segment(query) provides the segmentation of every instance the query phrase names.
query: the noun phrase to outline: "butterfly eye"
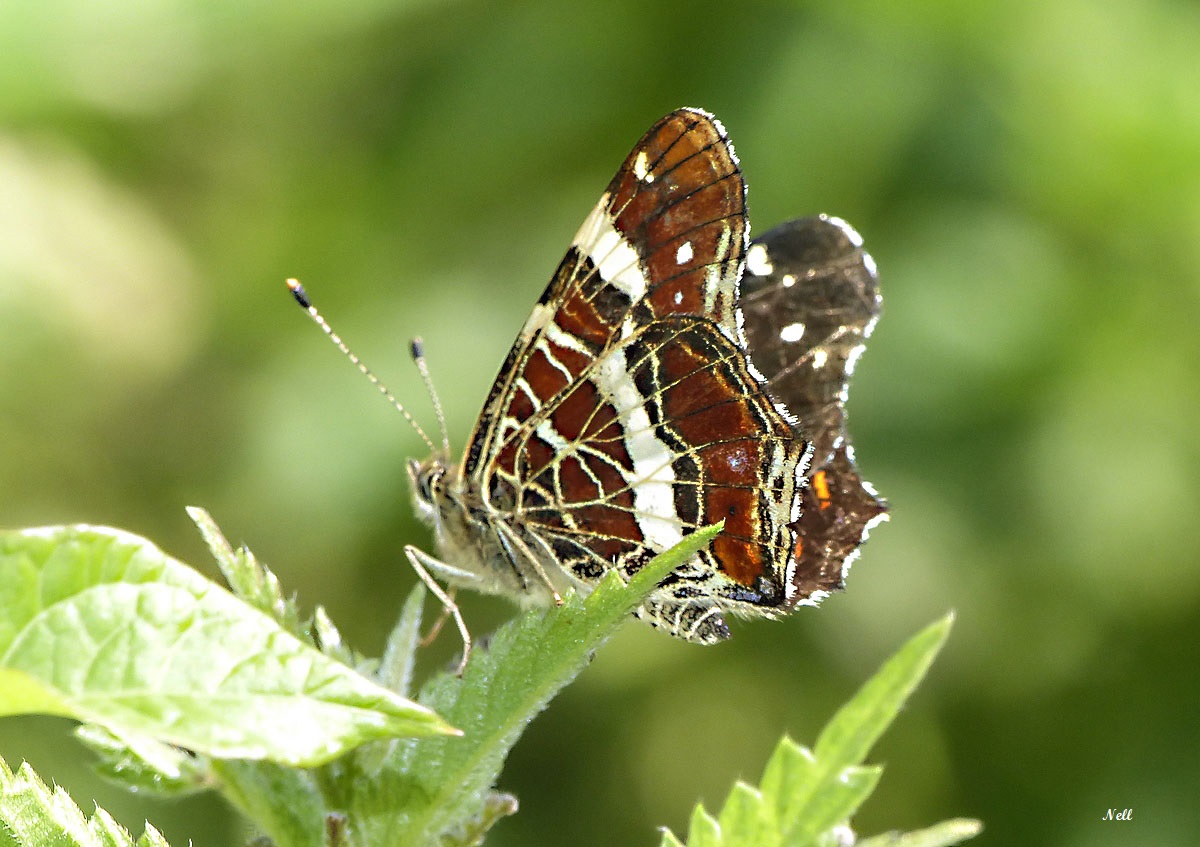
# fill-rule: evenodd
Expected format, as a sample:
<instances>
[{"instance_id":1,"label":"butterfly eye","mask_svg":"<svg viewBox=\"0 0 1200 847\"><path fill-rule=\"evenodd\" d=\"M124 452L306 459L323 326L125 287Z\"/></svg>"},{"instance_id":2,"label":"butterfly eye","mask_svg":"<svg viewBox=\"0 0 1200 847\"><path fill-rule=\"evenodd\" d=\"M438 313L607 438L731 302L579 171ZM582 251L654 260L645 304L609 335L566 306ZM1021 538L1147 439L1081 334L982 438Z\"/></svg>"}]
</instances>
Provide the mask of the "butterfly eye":
<instances>
[{"instance_id":1,"label":"butterfly eye","mask_svg":"<svg viewBox=\"0 0 1200 847\"><path fill-rule=\"evenodd\" d=\"M433 505L436 491L441 488L440 483L445 471L444 466L439 462L431 462L423 463L410 459L407 464L407 470L414 497L420 507L426 510L431 509Z\"/></svg>"},{"instance_id":2,"label":"butterfly eye","mask_svg":"<svg viewBox=\"0 0 1200 847\"><path fill-rule=\"evenodd\" d=\"M418 480L418 491L420 499L425 502L433 504L435 496L435 491L440 488L440 484L443 473L442 468L436 465L425 469L421 474Z\"/></svg>"}]
</instances>

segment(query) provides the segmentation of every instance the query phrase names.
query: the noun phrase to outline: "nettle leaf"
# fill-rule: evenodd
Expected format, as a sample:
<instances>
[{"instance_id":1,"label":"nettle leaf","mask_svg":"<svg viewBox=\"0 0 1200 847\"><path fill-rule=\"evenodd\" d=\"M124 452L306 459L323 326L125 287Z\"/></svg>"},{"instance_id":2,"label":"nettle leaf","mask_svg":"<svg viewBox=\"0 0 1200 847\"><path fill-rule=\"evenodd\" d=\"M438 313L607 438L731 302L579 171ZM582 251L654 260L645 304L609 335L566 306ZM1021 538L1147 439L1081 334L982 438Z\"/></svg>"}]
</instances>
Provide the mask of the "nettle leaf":
<instances>
[{"instance_id":1,"label":"nettle leaf","mask_svg":"<svg viewBox=\"0 0 1200 847\"><path fill-rule=\"evenodd\" d=\"M947 820L927 828L905 833L895 832L882 834L857 842L856 847L947 847L958 844L982 832L982 823L973 819L958 818Z\"/></svg>"},{"instance_id":2,"label":"nettle leaf","mask_svg":"<svg viewBox=\"0 0 1200 847\"><path fill-rule=\"evenodd\" d=\"M136 840L103 809L97 809L91 818L87 818L64 790L56 786L52 791L26 763L14 774L0 758L0 847L112 847L170 847L160 833L147 823L145 833Z\"/></svg>"},{"instance_id":3,"label":"nettle leaf","mask_svg":"<svg viewBox=\"0 0 1200 847\"><path fill-rule=\"evenodd\" d=\"M304 768L325 762L368 740L400 736L444 735L455 731L427 707L409 701L318 651L288 631L271 616L242 601L138 536L102 527L72 526L0 533L0 715L37 712L66 716L108 728L120 740L142 737L217 757L268 760Z\"/></svg>"},{"instance_id":4,"label":"nettle leaf","mask_svg":"<svg viewBox=\"0 0 1200 847\"><path fill-rule=\"evenodd\" d=\"M198 529L234 595L267 614L303 640L307 640L307 634L294 601L284 597L278 578L255 558L248 548L243 546L235 550L224 536L216 523L206 510L194 506L186 508L186 512Z\"/></svg>"},{"instance_id":5,"label":"nettle leaf","mask_svg":"<svg viewBox=\"0 0 1200 847\"><path fill-rule=\"evenodd\" d=\"M120 735L98 724L81 724L74 730L78 740L93 751L97 757L94 767L101 775L130 790L147 792L162 797L177 797L214 788L214 782L209 759L146 736L128 734Z\"/></svg>"},{"instance_id":6,"label":"nettle leaf","mask_svg":"<svg viewBox=\"0 0 1200 847\"><path fill-rule=\"evenodd\" d=\"M716 819L697 804L691 819L686 847L834 847L855 842L847 822L875 788L883 768L861 764L873 744L884 732L924 676L947 637L954 616L949 615L912 637L837 713L821 733L812 752L784 736L768 761L759 788L737 783ZM944 847L968 839L982 830L978 821L957 818L918 832L889 834L859 842L860 846ZM681 847L681 841L665 830L660 847Z\"/></svg>"},{"instance_id":7,"label":"nettle leaf","mask_svg":"<svg viewBox=\"0 0 1200 847\"><path fill-rule=\"evenodd\" d=\"M463 738L399 739L382 757L368 747L349 759L358 771L357 790L346 810L354 827L353 844L373 847L477 843L491 823L516 810L516 799L492 790L509 750L531 720L584 668L595 650L629 617L632 611L660 580L712 540L722 527L718 525L689 535L681 544L654 559L626 584L616 572L609 572L586 598L569 594L561 607L524 613L499 629L486 648L474 651L462 679L445 673L435 676L422 689L420 701L463 730ZM394 658L383 665L392 680L407 678L405 663ZM396 644L411 642L412 618L397 628Z\"/></svg>"}]
</instances>

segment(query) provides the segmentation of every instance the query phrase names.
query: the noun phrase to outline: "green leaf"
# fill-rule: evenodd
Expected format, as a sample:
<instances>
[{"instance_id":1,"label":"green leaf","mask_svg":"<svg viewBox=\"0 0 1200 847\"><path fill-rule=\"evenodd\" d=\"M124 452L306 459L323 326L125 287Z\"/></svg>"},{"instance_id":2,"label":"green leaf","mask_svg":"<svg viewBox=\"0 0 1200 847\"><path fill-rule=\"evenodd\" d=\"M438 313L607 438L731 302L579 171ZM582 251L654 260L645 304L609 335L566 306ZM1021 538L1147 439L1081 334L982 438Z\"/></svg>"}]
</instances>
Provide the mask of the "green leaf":
<instances>
[{"instance_id":1,"label":"green leaf","mask_svg":"<svg viewBox=\"0 0 1200 847\"><path fill-rule=\"evenodd\" d=\"M426 588L418 581L405 602L397 622L388 638L377 674L377 682L403 697L410 693L416 651L421 639L420 628L422 616L422 607L426 594Z\"/></svg>"},{"instance_id":2,"label":"green leaf","mask_svg":"<svg viewBox=\"0 0 1200 847\"><path fill-rule=\"evenodd\" d=\"M400 696L409 697L417 650L421 642L422 607L427 592L425 586L418 581L405 601L398 619L389 636L374 676L377 682ZM370 779L379 771L392 748L393 743L377 743L364 747L357 756L356 765L361 774Z\"/></svg>"},{"instance_id":3,"label":"green leaf","mask_svg":"<svg viewBox=\"0 0 1200 847\"><path fill-rule=\"evenodd\" d=\"M838 711L819 736L812 755L815 766L805 785L798 786L792 795L784 825L792 838L799 843L814 840L818 834L848 817L869 793L871 787L856 785L848 781L848 770L861 763L874 743L885 731L925 674L947 637L953 621L951 614L915 635ZM840 800L828 795L842 795Z\"/></svg>"},{"instance_id":4,"label":"green leaf","mask_svg":"<svg viewBox=\"0 0 1200 847\"><path fill-rule=\"evenodd\" d=\"M134 839L105 811L99 808L89 820L62 788L49 789L28 764L23 764L15 775L0 758L0 847L135 847ZM157 831L147 825L146 831L136 842L136 847L170 847Z\"/></svg>"},{"instance_id":5,"label":"green leaf","mask_svg":"<svg viewBox=\"0 0 1200 847\"><path fill-rule=\"evenodd\" d=\"M439 847L475 847L482 844L487 832L502 818L515 814L518 809L518 800L514 795L503 792L490 791L487 796L479 816L469 819L449 832L443 833L439 840Z\"/></svg>"},{"instance_id":6,"label":"green leaf","mask_svg":"<svg viewBox=\"0 0 1200 847\"><path fill-rule=\"evenodd\" d=\"M819 736L814 751L817 760L824 762L826 767L842 767L861 762L871 747L887 728L907 699L922 679L946 640L953 622L953 612L931 625L912 638L840 709Z\"/></svg>"},{"instance_id":7,"label":"green leaf","mask_svg":"<svg viewBox=\"0 0 1200 847\"><path fill-rule=\"evenodd\" d=\"M269 843L282 847L325 847L325 818L327 807L319 785L318 770L291 768L267 761L217 760L212 763L213 772L220 782L221 794L261 830L270 836Z\"/></svg>"},{"instance_id":8,"label":"green leaf","mask_svg":"<svg viewBox=\"0 0 1200 847\"><path fill-rule=\"evenodd\" d=\"M158 830L147 822L145 832L138 839L136 843L136 847L170 847L167 841Z\"/></svg>"},{"instance_id":9,"label":"green leaf","mask_svg":"<svg viewBox=\"0 0 1200 847\"><path fill-rule=\"evenodd\" d=\"M450 733L454 731L433 712L378 685L304 643L269 616L243 602L141 538L108 528L78 526L0 533L0 715L40 711L103 725L119 736L143 736L217 757L265 759L303 767L323 763L370 739Z\"/></svg>"},{"instance_id":10,"label":"green leaf","mask_svg":"<svg viewBox=\"0 0 1200 847\"><path fill-rule=\"evenodd\" d=\"M756 789L742 782L736 782L718 818L719 829L726 837L724 843L732 847L774 847L780 843L780 837L772 812L764 801L763 795Z\"/></svg>"},{"instance_id":11,"label":"green leaf","mask_svg":"<svg viewBox=\"0 0 1200 847\"><path fill-rule=\"evenodd\" d=\"M354 666L356 662L356 658L351 650L344 644L340 632L322 605L318 605L314 610L313 621L313 629L315 633L317 644L322 653L335 659L344 664ZM361 674L362 669L358 668Z\"/></svg>"},{"instance_id":12,"label":"green leaf","mask_svg":"<svg viewBox=\"0 0 1200 847\"><path fill-rule=\"evenodd\" d=\"M297 637L308 640L294 601L284 598L278 578L255 558L245 545L235 551L208 512L201 507L186 507L186 512L196 526L235 596L269 615Z\"/></svg>"},{"instance_id":13,"label":"green leaf","mask_svg":"<svg viewBox=\"0 0 1200 847\"><path fill-rule=\"evenodd\" d=\"M948 847L959 844L980 833L984 827L981 822L971 819L951 819L924 829L906 833L887 833L872 837L858 842L857 847Z\"/></svg>"},{"instance_id":14,"label":"green leaf","mask_svg":"<svg viewBox=\"0 0 1200 847\"><path fill-rule=\"evenodd\" d=\"M914 636L839 710L820 735L814 753L784 736L764 768L760 789L737 782L716 821L699 804L693 812L687 843L689 847L819 847L843 843L848 833L846 823L875 788L883 768L860 764L872 745L882 734L923 677L946 638L953 619L950 615ZM907 847L938 847L968 838L980 831L977 821L954 820L914 833L888 835L860 843L860 847L892 845ZM662 847L678 844L674 836L664 832Z\"/></svg>"},{"instance_id":15,"label":"green leaf","mask_svg":"<svg viewBox=\"0 0 1200 847\"><path fill-rule=\"evenodd\" d=\"M662 827L661 834L660 847L687 847L668 829ZM701 847L699 840L695 847Z\"/></svg>"},{"instance_id":16,"label":"green leaf","mask_svg":"<svg viewBox=\"0 0 1200 847\"><path fill-rule=\"evenodd\" d=\"M486 649L475 649L462 679L440 673L425 686L419 699L465 731L462 739L415 739L396 741L382 762L372 761L371 779L362 781L347 810L357 825L357 843L381 847L388 845L437 845L444 837L453 841L485 819L493 787L509 750L528 724L563 686L569 683L588 662L593 652L627 619L634 608L669 572L712 541L720 525L690 535L679 546L657 557L625 584L616 572L608 573L589 596L568 595L561 607L524 613L500 628ZM367 749L352 757L356 768L372 756Z\"/></svg>"},{"instance_id":17,"label":"green leaf","mask_svg":"<svg viewBox=\"0 0 1200 847\"><path fill-rule=\"evenodd\" d=\"M107 728L94 724L84 724L76 727L75 736L98 756L96 768L101 775L131 790L142 791L166 797L177 797L213 788L214 782L208 758L196 755L146 736L127 734L119 736Z\"/></svg>"},{"instance_id":18,"label":"green leaf","mask_svg":"<svg viewBox=\"0 0 1200 847\"><path fill-rule=\"evenodd\" d=\"M707 813L699 802L694 809L690 821L690 835L689 839L692 843L689 847L718 847L722 842L720 825L717 820Z\"/></svg>"}]
</instances>

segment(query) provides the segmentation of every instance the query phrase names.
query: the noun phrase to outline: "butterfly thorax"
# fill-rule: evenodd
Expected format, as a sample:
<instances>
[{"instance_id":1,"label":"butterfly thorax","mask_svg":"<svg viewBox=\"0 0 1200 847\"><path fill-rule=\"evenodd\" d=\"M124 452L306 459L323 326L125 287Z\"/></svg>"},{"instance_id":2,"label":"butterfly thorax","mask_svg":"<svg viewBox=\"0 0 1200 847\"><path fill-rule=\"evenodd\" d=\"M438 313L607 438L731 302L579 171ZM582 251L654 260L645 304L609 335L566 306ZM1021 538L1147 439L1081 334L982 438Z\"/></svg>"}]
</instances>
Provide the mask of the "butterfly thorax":
<instances>
[{"instance_id":1,"label":"butterfly thorax","mask_svg":"<svg viewBox=\"0 0 1200 847\"><path fill-rule=\"evenodd\" d=\"M438 558L443 566L437 573L449 583L481 592L508 596L527 606L548 605L553 596L544 574L554 574L550 578L559 594L567 589L569 582L564 572L552 559L533 561L536 554L512 517L511 503L493 502L480 491L472 478L464 476L459 465L449 465L443 456L435 454L422 462L409 460L408 467L417 517L433 529Z\"/></svg>"}]
</instances>

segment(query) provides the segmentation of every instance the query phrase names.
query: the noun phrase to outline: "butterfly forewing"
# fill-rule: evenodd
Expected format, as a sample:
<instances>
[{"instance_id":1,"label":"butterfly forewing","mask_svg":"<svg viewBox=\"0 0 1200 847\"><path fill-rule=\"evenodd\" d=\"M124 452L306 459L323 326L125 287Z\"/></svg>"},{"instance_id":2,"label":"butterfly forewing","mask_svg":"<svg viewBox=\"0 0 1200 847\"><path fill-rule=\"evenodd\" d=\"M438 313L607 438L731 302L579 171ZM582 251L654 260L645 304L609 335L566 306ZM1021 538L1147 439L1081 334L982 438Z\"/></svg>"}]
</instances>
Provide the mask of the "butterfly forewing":
<instances>
[{"instance_id":1,"label":"butterfly forewing","mask_svg":"<svg viewBox=\"0 0 1200 847\"><path fill-rule=\"evenodd\" d=\"M864 251L859 234L839 219L819 215L782 224L754 241L749 250L741 302L751 359L767 379L770 391L798 417L801 432L815 444L810 484L804 489L802 514L797 524L793 602L811 602L842 585L846 569L871 526L885 515L887 506L858 473L846 428L845 413L849 378L880 313L881 303L874 263Z\"/></svg>"},{"instance_id":2,"label":"butterfly forewing","mask_svg":"<svg viewBox=\"0 0 1200 847\"><path fill-rule=\"evenodd\" d=\"M651 315L690 314L710 318L740 342L735 313L738 281L745 252L748 229L745 206L745 186L736 158L720 123L702 112L682 109L662 119L643 138L614 177L602 199L576 238L576 244L590 254L604 256L614 230L623 244L638 254L646 285L644 307Z\"/></svg>"},{"instance_id":3,"label":"butterfly forewing","mask_svg":"<svg viewBox=\"0 0 1200 847\"><path fill-rule=\"evenodd\" d=\"M578 356L594 356L632 330L633 322L678 312L713 318L736 342L741 340L735 312L738 280L747 244L745 185L732 149L719 122L699 110L682 109L665 116L643 136L618 171L577 234L503 365L473 434L463 470L469 476L496 453L512 426L528 418L534 405L562 387L560 380L545 370L550 361L528 362L548 352L536 343L548 334L559 349L569 344ZM518 384L522 378L536 380L527 386Z\"/></svg>"},{"instance_id":4,"label":"butterfly forewing","mask_svg":"<svg viewBox=\"0 0 1200 847\"><path fill-rule=\"evenodd\" d=\"M724 519L727 528L712 546L675 572L640 610L641 616L681 637L708 642L728 636L720 611L766 615L787 605L791 593L790 560L808 445L768 394L747 358L738 315L738 284L746 249L745 188L733 151L718 121L697 110L679 110L662 119L637 144L582 227L517 340L490 394L463 465L464 485L479 499L485 520L505 523L500 534L518 536L516 544L577 583L590 584L612 566L629 574L700 526Z\"/></svg>"}]
</instances>

